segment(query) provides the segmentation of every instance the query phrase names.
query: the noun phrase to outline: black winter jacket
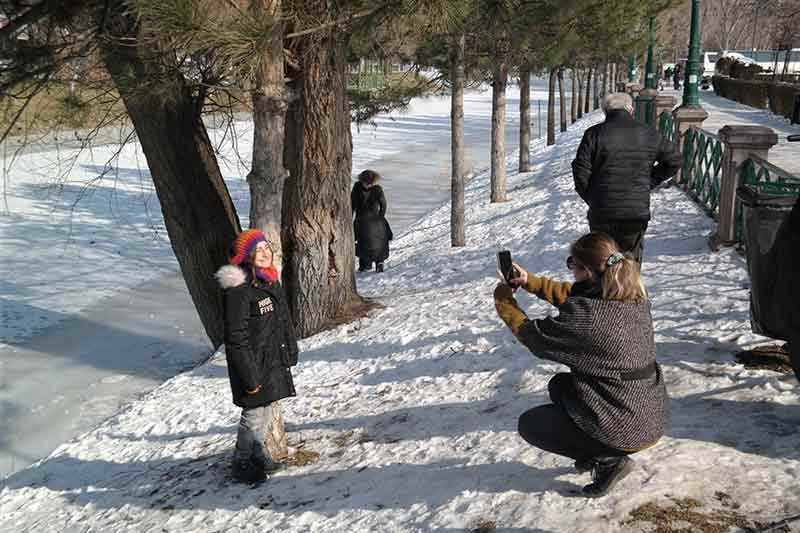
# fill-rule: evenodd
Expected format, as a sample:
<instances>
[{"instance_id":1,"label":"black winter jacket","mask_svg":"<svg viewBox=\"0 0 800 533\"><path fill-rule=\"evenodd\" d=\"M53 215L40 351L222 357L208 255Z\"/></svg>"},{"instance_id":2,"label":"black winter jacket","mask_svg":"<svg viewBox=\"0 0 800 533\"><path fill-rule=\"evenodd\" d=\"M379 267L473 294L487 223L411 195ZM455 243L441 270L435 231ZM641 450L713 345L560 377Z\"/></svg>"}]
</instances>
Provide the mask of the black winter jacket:
<instances>
[{"instance_id":1,"label":"black winter jacket","mask_svg":"<svg viewBox=\"0 0 800 533\"><path fill-rule=\"evenodd\" d=\"M354 234L356 242L356 255L363 260L382 262L389 257L389 242L393 237L392 231L385 217L386 209L386 199L382 189L378 184L368 188L363 186L361 182L356 182L351 192L351 198L352 210L355 215L354 226Z\"/></svg>"},{"instance_id":2,"label":"black winter jacket","mask_svg":"<svg viewBox=\"0 0 800 533\"><path fill-rule=\"evenodd\" d=\"M234 405L244 408L260 407L296 394L290 369L298 360L298 345L285 296L280 283L250 283L246 271L237 266L225 265L217 273L217 278L224 291L224 332L228 370ZM245 390L252 390L260 385L261 389L257 394L247 394Z\"/></svg>"},{"instance_id":3,"label":"black winter jacket","mask_svg":"<svg viewBox=\"0 0 800 533\"><path fill-rule=\"evenodd\" d=\"M592 222L601 223L625 221L648 221L650 217L650 191L665 180L675 175L681 167L681 157L675 145L662 137L656 129L638 122L625 110L610 110L605 121L586 130L572 166L576 191L589 206L588 218Z\"/></svg>"}]
</instances>

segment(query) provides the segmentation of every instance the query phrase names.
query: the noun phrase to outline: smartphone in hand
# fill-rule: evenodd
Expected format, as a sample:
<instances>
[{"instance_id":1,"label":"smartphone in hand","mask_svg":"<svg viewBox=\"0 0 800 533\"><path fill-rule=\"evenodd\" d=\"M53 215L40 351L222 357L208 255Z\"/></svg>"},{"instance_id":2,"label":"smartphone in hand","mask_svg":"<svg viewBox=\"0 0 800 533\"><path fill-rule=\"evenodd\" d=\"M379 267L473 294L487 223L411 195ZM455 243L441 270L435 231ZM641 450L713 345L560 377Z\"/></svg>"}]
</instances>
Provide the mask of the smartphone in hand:
<instances>
[{"instance_id":1,"label":"smartphone in hand","mask_svg":"<svg viewBox=\"0 0 800 533\"><path fill-rule=\"evenodd\" d=\"M519 274L512 264L510 251L506 250L498 252L498 267L507 284L513 287L518 285L509 280L516 278Z\"/></svg>"}]
</instances>

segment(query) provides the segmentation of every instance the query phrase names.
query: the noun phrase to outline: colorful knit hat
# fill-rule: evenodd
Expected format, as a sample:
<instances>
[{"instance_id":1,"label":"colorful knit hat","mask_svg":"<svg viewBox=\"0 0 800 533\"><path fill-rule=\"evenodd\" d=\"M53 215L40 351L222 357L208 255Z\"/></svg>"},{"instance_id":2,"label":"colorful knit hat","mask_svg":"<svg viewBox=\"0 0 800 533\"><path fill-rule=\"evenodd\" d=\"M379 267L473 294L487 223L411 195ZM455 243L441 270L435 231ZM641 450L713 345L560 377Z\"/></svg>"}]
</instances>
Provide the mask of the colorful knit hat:
<instances>
[{"instance_id":1,"label":"colorful knit hat","mask_svg":"<svg viewBox=\"0 0 800 533\"><path fill-rule=\"evenodd\" d=\"M243 263L248 263L257 245L261 242L268 242L261 231L254 229L248 229L241 232L236 238L230 250L230 256L229 263L233 265L239 265Z\"/></svg>"}]
</instances>

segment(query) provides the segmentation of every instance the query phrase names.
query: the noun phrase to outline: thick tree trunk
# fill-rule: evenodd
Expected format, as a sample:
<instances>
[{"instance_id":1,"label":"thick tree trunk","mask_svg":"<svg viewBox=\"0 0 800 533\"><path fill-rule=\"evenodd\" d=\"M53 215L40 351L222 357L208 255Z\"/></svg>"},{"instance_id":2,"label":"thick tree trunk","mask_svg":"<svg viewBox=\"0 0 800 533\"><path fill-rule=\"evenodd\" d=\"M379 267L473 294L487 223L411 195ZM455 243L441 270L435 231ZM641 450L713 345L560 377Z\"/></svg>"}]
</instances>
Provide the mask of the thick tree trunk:
<instances>
[{"instance_id":1,"label":"thick tree trunk","mask_svg":"<svg viewBox=\"0 0 800 533\"><path fill-rule=\"evenodd\" d=\"M593 77L593 69L591 66L587 71L585 83L585 91L586 89L584 104L584 113L589 113L591 104L591 92Z\"/></svg>"},{"instance_id":2,"label":"thick tree trunk","mask_svg":"<svg viewBox=\"0 0 800 533\"><path fill-rule=\"evenodd\" d=\"M612 61L609 66L610 77L609 82L609 93L613 93L616 92L616 70L615 63Z\"/></svg>"},{"instance_id":3,"label":"thick tree trunk","mask_svg":"<svg viewBox=\"0 0 800 533\"><path fill-rule=\"evenodd\" d=\"M567 132L567 114L564 83L564 67L559 67L557 72L558 80L559 99L560 117L560 132Z\"/></svg>"},{"instance_id":4,"label":"thick tree trunk","mask_svg":"<svg viewBox=\"0 0 800 533\"><path fill-rule=\"evenodd\" d=\"M577 119L577 111L579 98L578 95L579 94L578 85L577 72L575 68L571 68L571 80L572 84L571 91L571 111L570 115L571 123L574 123Z\"/></svg>"},{"instance_id":5,"label":"thick tree trunk","mask_svg":"<svg viewBox=\"0 0 800 533\"><path fill-rule=\"evenodd\" d=\"M283 255L281 241L282 201L285 181L288 175L283 162L286 111L288 106L288 97L284 79L283 28L279 25L274 27L272 36L264 49L260 50L262 60L253 80L252 98L254 130L252 167L247 177L250 190L250 227L261 230L270 242L274 255L273 260L280 272L283 264ZM280 403L276 402L271 405L265 444L274 460L282 460L288 457L288 443ZM257 20L269 17L279 20L281 13L281 0L253 0L250 8Z\"/></svg>"},{"instance_id":6,"label":"thick tree trunk","mask_svg":"<svg viewBox=\"0 0 800 533\"><path fill-rule=\"evenodd\" d=\"M519 172L530 172L530 151L531 119L530 114L531 110L530 101L530 69L527 67L521 67L520 72L520 105L519 110L520 114L519 155Z\"/></svg>"},{"instance_id":7,"label":"thick tree trunk","mask_svg":"<svg viewBox=\"0 0 800 533\"><path fill-rule=\"evenodd\" d=\"M270 405L269 414L269 418L267 422L267 434L264 442L273 460L280 462L284 461L289 457L288 442L281 408L279 402L274 402Z\"/></svg>"},{"instance_id":8,"label":"thick tree trunk","mask_svg":"<svg viewBox=\"0 0 800 533\"><path fill-rule=\"evenodd\" d=\"M615 69L614 62L609 63L609 75L608 94L616 92L615 73Z\"/></svg>"},{"instance_id":9,"label":"thick tree trunk","mask_svg":"<svg viewBox=\"0 0 800 533\"><path fill-rule=\"evenodd\" d=\"M285 181L288 175L283 162L286 111L288 106L288 97L284 79L283 34L281 25L275 27L271 38L264 49L260 50L262 61L253 81L252 98L254 130L252 166L247 179L250 190L250 227L261 230L267 237L273 248L275 264L281 269L283 262L281 240L282 200ZM281 0L253 0L250 7L257 20L265 17L280 18Z\"/></svg>"},{"instance_id":10,"label":"thick tree trunk","mask_svg":"<svg viewBox=\"0 0 800 533\"><path fill-rule=\"evenodd\" d=\"M465 74L465 36L461 34L453 40L450 59L452 80L451 107L451 246L456 247L465 246L465 206L464 193L465 185L464 181L465 169L464 134L464 96Z\"/></svg>"},{"instance_id":11,"label":"thick tree trunk","mask_svg":"<svg viewBox=\"0 0 800 533\"><path fill-rule=\"evenodd\" d=\"M356 292L354 268L354 239L350 198L352 151L349 106L347 100L345 70L347 59L345 45L340 30L319 31L297 43L296 56L302 59L301 70L291 83L297 98L290 104L287 116L284 160L290 172L283 198L283 240L284 262L283 279L287 290L296 328L301 337L307 337L330 326L363 302Z\"/></svg>"},{"instance_id":12,"label":"thick tree trunk","mask_svg":"<svg viewBox=\"0 0 800 533\"><path fill-rule=\"evenodd\" d=\"M603 65L602 80L601 97L605 97L606 94L608 94L608 65L607 63Z\"/></svg>"},{"instance_id":13,"label":"thick tree trunk","mask_svg":"<svg viewBox=\"0 0 800 533\"><path fill-rule=\"evenodd\" d=\"M584 76L582 72L578 71L577 75L578 81L578 90L577 115L578 119L582 118L583 114L583 88Z\"/></svg>"},{"instance_id":14,"label":"thick tree trunk","mask_svg":"<svg viewBox=\"0 0 800 533\"><path fill-rule=\"evenodd\" d=\"M506 202L505 128L506 114L506 91L508 68L505 59L497 58L495 64L492 86L492 115L491 138L491 203Z\"/></svg>"},{"instance_id":15,"label":"thick tree trunk","mask_svg":"<svg viewBox=\"0 0 800 533\"><path fill-rule=\"evenodd\" d=\"M600 81L599 71L595 70L595 74L593 82L593 92L592 109L595 110L599 108L600 89L599 85Z\"/></svg>"},{"instance_id":16,"label":"thick tree trunk","mask_svg":"<svg viewBox=\"0 0 800 533\"><path fill-rule=\"evenodd\" d=\"M550 68L550 78L547 85L547 147L556 143L556 81L558 68Z\"/></svg>"},{"instance_id":17,"label":"thick tree trunk","mask_svg":"<svg viewBox=\"0 0 800 533\"><path fill-rule=\"evenodd\" d=\"M547 125L547 145L549 146L555 144L555 118L556 114L555 109L555 98L557 74L557 67L550 69L549 77L548 94Z\"/></svg>"},{"instance_id":18,"label":"thick tree trunk","mask_svg":"<svg viewBox=\"0 0 800 533\"><path fill-rule=\"evenodd\" d=\"M227 250L240 228L238 217L217 163L212 146L201 118L200 106L176 69L162 69L162 62L169 54L154 54L149 44L146 52L120 38L127 37L135 39L134 22L120 15L108 21L107 28L115 27L119 33L107 39L100 39L104 62L116 85L135 128L149 167L172 247L181 269L186 284L202 323L214 347L220 346L224 341L221 291L214 278L215 271L227 261Z\"/></svg>"}]
</instances>

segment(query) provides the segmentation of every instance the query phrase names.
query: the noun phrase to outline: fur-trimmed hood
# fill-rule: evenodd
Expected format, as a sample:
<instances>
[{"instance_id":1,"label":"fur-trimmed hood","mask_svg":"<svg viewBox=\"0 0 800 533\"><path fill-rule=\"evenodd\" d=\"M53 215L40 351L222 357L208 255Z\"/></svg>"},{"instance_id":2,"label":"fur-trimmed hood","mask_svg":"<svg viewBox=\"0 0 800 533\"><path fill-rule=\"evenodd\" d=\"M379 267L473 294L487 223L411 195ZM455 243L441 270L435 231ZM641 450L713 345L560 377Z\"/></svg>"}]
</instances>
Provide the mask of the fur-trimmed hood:
<instances>
[{"instance_id":1,"label":"fur-trimmed hood","mask_svg":"<svg viewBox=\"0 0 800 533\"><path fill-rule=\"evenodd\" d=\"M215 276L222 289L228 289L245 284L247 280L247 273L241 267L233 265L224 265L216 272Z\"/></svg>"}]
</instances>

